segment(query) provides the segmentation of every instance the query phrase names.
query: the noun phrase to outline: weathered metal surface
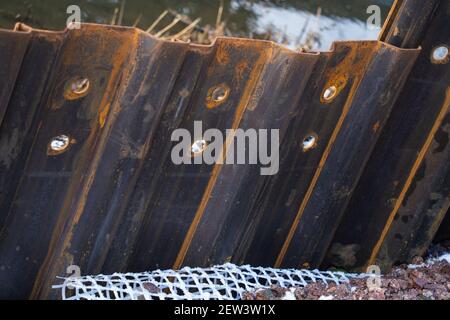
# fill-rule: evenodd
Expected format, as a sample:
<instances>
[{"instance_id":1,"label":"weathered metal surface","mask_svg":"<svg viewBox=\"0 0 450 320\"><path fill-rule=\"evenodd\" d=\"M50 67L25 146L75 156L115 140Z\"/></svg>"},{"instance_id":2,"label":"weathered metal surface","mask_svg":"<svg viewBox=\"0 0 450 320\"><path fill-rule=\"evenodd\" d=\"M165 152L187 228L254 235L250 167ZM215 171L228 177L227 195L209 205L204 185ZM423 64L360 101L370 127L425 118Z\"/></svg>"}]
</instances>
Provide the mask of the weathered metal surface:
<instances>
[{"instance_id":1,"label":"weathered metal surface","mask_svg":"<svg viewBox=\"0 0 450 320\"><path fill-rule=\"evenodd\" d=\"M202 266L229 261L270 266L317 266L321 264L350 199L356 198L379 146L391 142L386 136L392 116L403 112L404 98L408 93L420 102L413 110L421 108L426 101L431 104L429 118L422 124L413 111L411 121L417 121L417 128L407 127L415 140L426 140L431 130L427 127L438 115L442 87L449 82L430 81L429 76L447 77L449 72L431 68L416 59L430 54L427 41L421 42L423 49L403 49L381 41L336 42L330 52L312 53L294 52L270 42L220 37L211 47L158 40L137 29L83 24L82 29L59 32L47 32L19 26L15 32L0 30L0 48L23 51L23 60L17 65L14 54L1 52L0 68L9 79L0 90L0 109L5 110L0 129L0 298L54 298L57 292L50 289L57 276L65 274L67 266L74 264L80 267L82 274L109 273L185 266ZM275 176L261 176L259 165L175 165L171 159L173 129L185 128L193 133L194 121L202 121L203 129L280 129L280 170ZM437 179L433 173L447 174L446 153L429 154L434 169L423 189L428 195L445 192L448 179ZM65 149L55 151L48 146L52 139L62 135L66 141ZM308 134L317 137L316 148L304 152L301 145ZM211 92L218 87L224 88L225 97L221 102L211 100ZM336 97L327 102L323 97L325 90L332 86L336 88ZM417 210L424 207L426 199L416 195ZM439 97L426 98L422 90L428 90ZM439 223L431 218L421 224ZM409 153L402 160L408 165Z\"/></svg>"},{"instance_id":2,"label":"weathered metal surface","mask_svg":"<svg viewBox=\"0 0 450 320\"><path fill-rule=\"evenodd\" d=\"M393 4L388 18L379 37L381 41L403 48L418 48L423 42L423 38L429 27L432 18L437 9L440 0L429 0L425 1L421 0L395 0L394 4Z\"/></svg>"},{"instance_id":3,"label":"weathered metal surface","mask_svg":"<svg viewBox=\"0 0 450 320\"><path fill-rule=\"evenodd\" d=\"M23 57L28 44L29 34L25 33L9 32L6 31L1 34L0 43L0 61L7 61L10 63L2 63L0 66L0 85L2 89L0 92L0 124L1 124L12 92L15 81L19 72Z\"/></svg>"},{"instance_id":4,"label":"weathered metal surface","mask_svg":"<svg viewBox=\"0 0 450 320\"><path fill-rule=\"evenodd\" d=\"M450 147L448 143L450 130L449 122L450 118L450 75L448 63L435 63L432 58L432 52L437 47L448 44L449 39L448 28L450 5L448 1L435 2L431 1L436 7L425 12L431 12L424 30L415 30L424 37L420 41L422 51L404 87L365 169L330 248L325 264L363 270L368 264L377 264L386 269L396 262L409 261L413 256L423 254L432 240L450 204ZM419 5L420 1L405 1L402 5L403 9L410 12ZM402 43L406 46L410 46L408 34L405 34L405 40L388 37L384 40ZM390 26L394 31L398 27L394 24Z\"/></svg>"},{"instance_id":5,"label":"weathered metal surface","mask_svg":"<svg viewBox=\"0 0 450 320\"><path fill-rule=\"evenodd\" d=\"M449 209L438 230L435 236L434 240L437 244L438 243L442 241L450 241L450 209Z\"/></svg>"},{"instance_id":6,"label":"weathered metal surface","mask_svg":"<svg viewBox=\"0 0 450 320\"><path fill-rule=\"evenodd\" d=\"M327 226L334 227L336 218L330 214L333 206L339 206L340 202L351 189L358 167L362 167L360 162L365 161L357 157L358 153L365 157L379 133L373 127L383 126L384 118L389 112L391 99L395 98L396 87L385 88L393 72L408 74L410 65L414 62L417 51L403 51L400 55L396 48L374 43L370 44L358 43L354 48L347 45L336 47L334 57L340 62L336 65L333 60L328 66L328 72L319 76L322 82L312 101L321 95L321 89L339 80L339 76L347 74L345 88L338 99L325 106L318 98L317 105L311 105L314 109L326 108L338 112L325 135L318 134L319 139L324 138L323 151L313 150L318 152L316 161L304 172L302 166L305 156L292 150L288 153L280 149L281 156L286 155L285 162L281 163L280 168L296 168L301 175L293 179L290 185L286 179L291 173L287 172L274 178L268 185L277 188L291 188L281 194L272 189L259 197L265 201L266 207L260 206L254 214L260 220L256 228L257 236L250 236L252 244L246 251L252 263L257 263L260 252L271 252L263 257L265 264L281 266L298 266L306 263L311 266L317 264L314 255L325 251L321 246L327 247L328 234L332 232ZM310 122L309 132L316 132L320 120ZM307 131L290 137L290 141L296 141L295 137L304 137ZM266 229L270 229L266 235L257 234ZM273 239L268 234L277 234L277 238ZM282 219L277 214L286 214ZM245 233L247 237L251 234L250 230ZM267 215L261 219L258 214ZM368 87L373 88L369 95ZM401 79L397 85L403 85ZM272 243L260 243L268 240ZM398 68L392 68L395 63ZM379 105L373 99L378 99ZM379 98L384 95L384 99Z\"/></svg>"}]
</instances>

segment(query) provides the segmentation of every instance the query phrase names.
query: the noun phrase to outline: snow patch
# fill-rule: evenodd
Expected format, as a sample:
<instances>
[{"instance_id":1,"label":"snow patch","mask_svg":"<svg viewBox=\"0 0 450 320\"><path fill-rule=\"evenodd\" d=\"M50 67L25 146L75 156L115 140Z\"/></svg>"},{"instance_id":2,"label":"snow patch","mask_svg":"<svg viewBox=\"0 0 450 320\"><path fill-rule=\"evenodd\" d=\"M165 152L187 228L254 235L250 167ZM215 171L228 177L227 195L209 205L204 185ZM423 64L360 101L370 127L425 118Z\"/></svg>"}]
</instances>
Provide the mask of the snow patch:
<instances>
[{"instance_id":1,"label":"snow patch","mask_svg":"<svg viewBox=\"0 0 450 320\"><path fill-rule=\"evenodd\" d=\"M450 253L447 253L443 255L440 257L436 259L439 261L447 261L445 262L450 263Z\"/></svg>"},{"instance_id":2,"label":"snow patch","mask_svg":"<svg viewBox=\"0 0 450 320\"><path fill-rule=\"evenodd\" d=\"M445 261L448 263L450 263L450 253L446 253L436 258L430 258L425 262L421 264L409 264L408 267L410 269L414 269L426 267L432 265L437 262L440 262Z\"/></svg>"},{"instance_id":3,"label":"snow patch","mask_svg":"<svg viewBox=\"0 0 450 320\"><path fill-rule=\"evenodd\" d=\"M320 296L318 300L334 300L334 297L331 295L327 295L329 296Z\"/></svg>"},{"instance_id":4,"label":"snow patch","mask_svg":"<svg viewBox=\"0 0 450 320\"><path fill-rule=\"evenodd\" d=\"M295 291L295 288L290 288L287 292L286 290L284 297L283 296L282 300L296 300L295 293L294 295Z\"/></svg>"}]
</instances>

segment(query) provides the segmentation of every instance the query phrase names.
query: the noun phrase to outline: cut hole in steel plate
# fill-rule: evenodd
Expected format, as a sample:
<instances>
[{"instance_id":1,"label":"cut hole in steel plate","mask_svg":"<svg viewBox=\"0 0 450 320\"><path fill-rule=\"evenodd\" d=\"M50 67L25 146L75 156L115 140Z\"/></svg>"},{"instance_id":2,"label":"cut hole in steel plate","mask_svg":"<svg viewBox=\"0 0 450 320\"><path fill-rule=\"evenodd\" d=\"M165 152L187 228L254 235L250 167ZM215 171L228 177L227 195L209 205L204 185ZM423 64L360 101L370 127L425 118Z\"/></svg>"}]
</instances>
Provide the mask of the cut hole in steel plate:
<instances>
[{"instance_id":1,"label":"cut hole in steel plate","mask_svg":"<svg viewBox=\"0 0 450 320\"><path fill-rule=\"evenodd\" d=\"M70 80L67 84L65 90L64 95L67 100L72 100L80 98L86 95L88 92L90 88L90 83L89 79L85 78L77 78Z\"/></svg>"},{"instance_id":2,"label":"cut hole in steel plate","mask_svg":"<svg viewBox=\"0 0 450 320\"><path fill-rule=\"evenodd\" d=\"M449 58L449 49L447 46L443 45L436 47L432 50L432 52L431 59L433 63L438 64L444 64L448 62Z\"/></svg>"},{"instance_id":3,"label":"cut hole in steel plate","mask_svg":"<svg viewBox=\"0 0 450 320\"><path fill-rule=\"evenodd\" d=\"M327 102L329 102L333 100L337 95L338 90L336 86L333 85L325 89L322 95L323 100Z\"/></svg>"},{"instance_id":4,"label":"cut hole in steel plate","mask_svg":"<svg viewBox=\"0 0 450 320\"><path fill-rule=\"evenodd\" d=\"M220 105L226 101L229 95L230 90L228 86L224 84L220 84L218 85L213 87L208 90L208 92L206 100L206 106L209 108L214 108Z\"/></svg>"},{"instance_id":5,"label":"cut hole in steel plate","mask_svg":"<svg viewBox=\"0 0 450 320\"><path fill-rule=\"evenodd\" d=\"M306 152L313 149L317 146L317 142L318 138L317 135L313 134L310 134L303 139L302 145L302 149L305 153Z\"/></svg>"},{"instance_id":6,"label":"cut hole in steel plate","mask_svg":"<svg viewBox=\"0 0 450 320\"><path fill-rule=\"evenodd\" d=\"M197 140L192 144L191 149L191 153L192 151L193 155L198 155L202 153L206 148L207 146L207 142L204 140Z\"/></svg>"},{"instance_id":7,"label":"cut hole in steel plate","mask_svg":"<svg viewBox=\"0 0 450 320\"><path fill-rule=\"evenodd\" d=\"M72 141L71 140L67 135L59 135L52 138L48 145L48 149L47 154L50 155L55 155L60 154L66 151L69 147Z\"/></svg>"}]
</instances>

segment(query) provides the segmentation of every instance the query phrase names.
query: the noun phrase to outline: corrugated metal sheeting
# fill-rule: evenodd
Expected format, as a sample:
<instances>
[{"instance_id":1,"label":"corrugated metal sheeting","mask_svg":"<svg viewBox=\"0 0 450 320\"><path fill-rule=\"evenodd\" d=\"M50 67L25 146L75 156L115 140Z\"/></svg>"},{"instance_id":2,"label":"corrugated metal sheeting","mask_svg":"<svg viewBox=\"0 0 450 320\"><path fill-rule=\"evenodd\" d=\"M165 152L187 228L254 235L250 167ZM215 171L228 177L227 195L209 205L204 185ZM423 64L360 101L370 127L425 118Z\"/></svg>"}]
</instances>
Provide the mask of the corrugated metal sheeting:
<instances>
[{"instance_id":1,"label":"corrugated metal sheeting","mask_svg":"<svg viewBox=\"0 0 450 320\"><path fill-rule=\"evenodd\" d=\"M270 42L219 37L211 47L156 39L138 29L85 24L79 29L53 32L31 29L19 24L15 31L0 31L0 298L56 298L51 286L58 275L65 275L67 266L77 264L83 274L90 274L213 265L228 262L281 267L344 267L358 271L375 262L385 268L423 252L433 238L449 206L450 182L450 98L448 57L438 61L432 57L436 48L449 45L449 1L397 1L379 41L336 42L330 52L297 53ZM171 161L172 131L181 127L193 132L194 121L202 121L203 129L279 129L279 173L262 177L258 165L176 165ZM314 148L302 150L305 137L315 138ZM223 96L216 100L211 93L219 87Z\"/></svg>"}]
</instances>

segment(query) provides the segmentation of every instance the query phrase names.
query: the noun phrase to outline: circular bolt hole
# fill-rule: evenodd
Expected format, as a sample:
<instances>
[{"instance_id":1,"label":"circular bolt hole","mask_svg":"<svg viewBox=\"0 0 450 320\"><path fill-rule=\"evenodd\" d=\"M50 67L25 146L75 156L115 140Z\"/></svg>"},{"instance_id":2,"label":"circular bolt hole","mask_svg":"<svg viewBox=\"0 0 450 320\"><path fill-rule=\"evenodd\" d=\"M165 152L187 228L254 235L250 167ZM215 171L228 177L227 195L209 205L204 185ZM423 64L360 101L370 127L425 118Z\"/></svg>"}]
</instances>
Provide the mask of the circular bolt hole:
<instances>
[{"instance_id":1,"label":"circular bolt hole","mask_svg":"<svg viewBox=\"0 0 450 320\"><path fill-rule=\"evenodd\" d=\"M208 92L206 100L206 106L211 109L216 107L220 105L225 102L229 95L230 90L226 84L220 84L218 85L213 87L208 90Z\"/></svg>"},{"instance_id":2,"label":"circular bolt hole","mask_svg":"<svg viewBox=\"0 0 450 320\"><path fill-rule=\"evenodd\" d=\"M448 57L449 53L449 49L447 46L441 45L443 46L439 46L433 49L432 54L432 61L435 63L441 63L439 64L447 63L449 58Z\"/></svg>"},{"instance_id":3,"label":"circular bolt hole","mask_svg":"<svg viewBox=\"0 0 450 320\"><path fill-rule=\"evenodd\" d=\"M77 95L81 95L85 93L86 93L89 88L89 80L86 78L80 78L82 79L78 79L72 82L71 87L72 92Z\"/></svg>"},{"instance_id":4,"label":"circular bolt hole","mask_svg":"<svg viewBox=\"0 0 450 320\"><path fill-rule=\"evenodd\" d=\"M302 148L304 152L308 151L315 148L317 144L317 139L318 139L316 135L315 135L312 134L305 137L302 143Z\"/></svg>"},{"instance_id":5,"label":"circular bolt hole","mask_svg":"<svg viewBox=\"0 0 450 320\"><path fill-rule=\"evenodd\" d=\"M68 147L70 143L70 139L68 136L64 135L60 135L55 137L50 141L49 148L52 152L50 153L55 154L57 154L65 151Z\"/></svg>"},{"instance_id":6,"label":"circular bolt hole","mask_svg":"<svg viewBox=\"0 0 450 320\"><path fill-rule=\"evenodd\" d=\"M323 99L327 102L328 102L334 99L337 94L337 90L338 91L336 86L331 86L327 88L326 88L324 92L323 93Z\"/></svg>"},{"instance_id":7,"label":"circular bolt hole","mask_svg":"<svg viewBox=\"0 0 450 320\"><path fill-rule=\"evenodd\" d=\"M203 152L206 148L207 144L205 140L198 140L194 142L191 147L191 150L194 155L197 155Z\"/></svg>"},{"instance_id":8,"label":"circular bolt hole","mask_svg":"<svg viewBox=\"0 0 450 320\"><path fill-rule=\"evenodd\" d=\"M227 95L227 91L224 87L220 86L216 88L215 88L212 93L212 98L215 102L219 102L223 101L226 97Z\"/></svg>"}]
</instances>

